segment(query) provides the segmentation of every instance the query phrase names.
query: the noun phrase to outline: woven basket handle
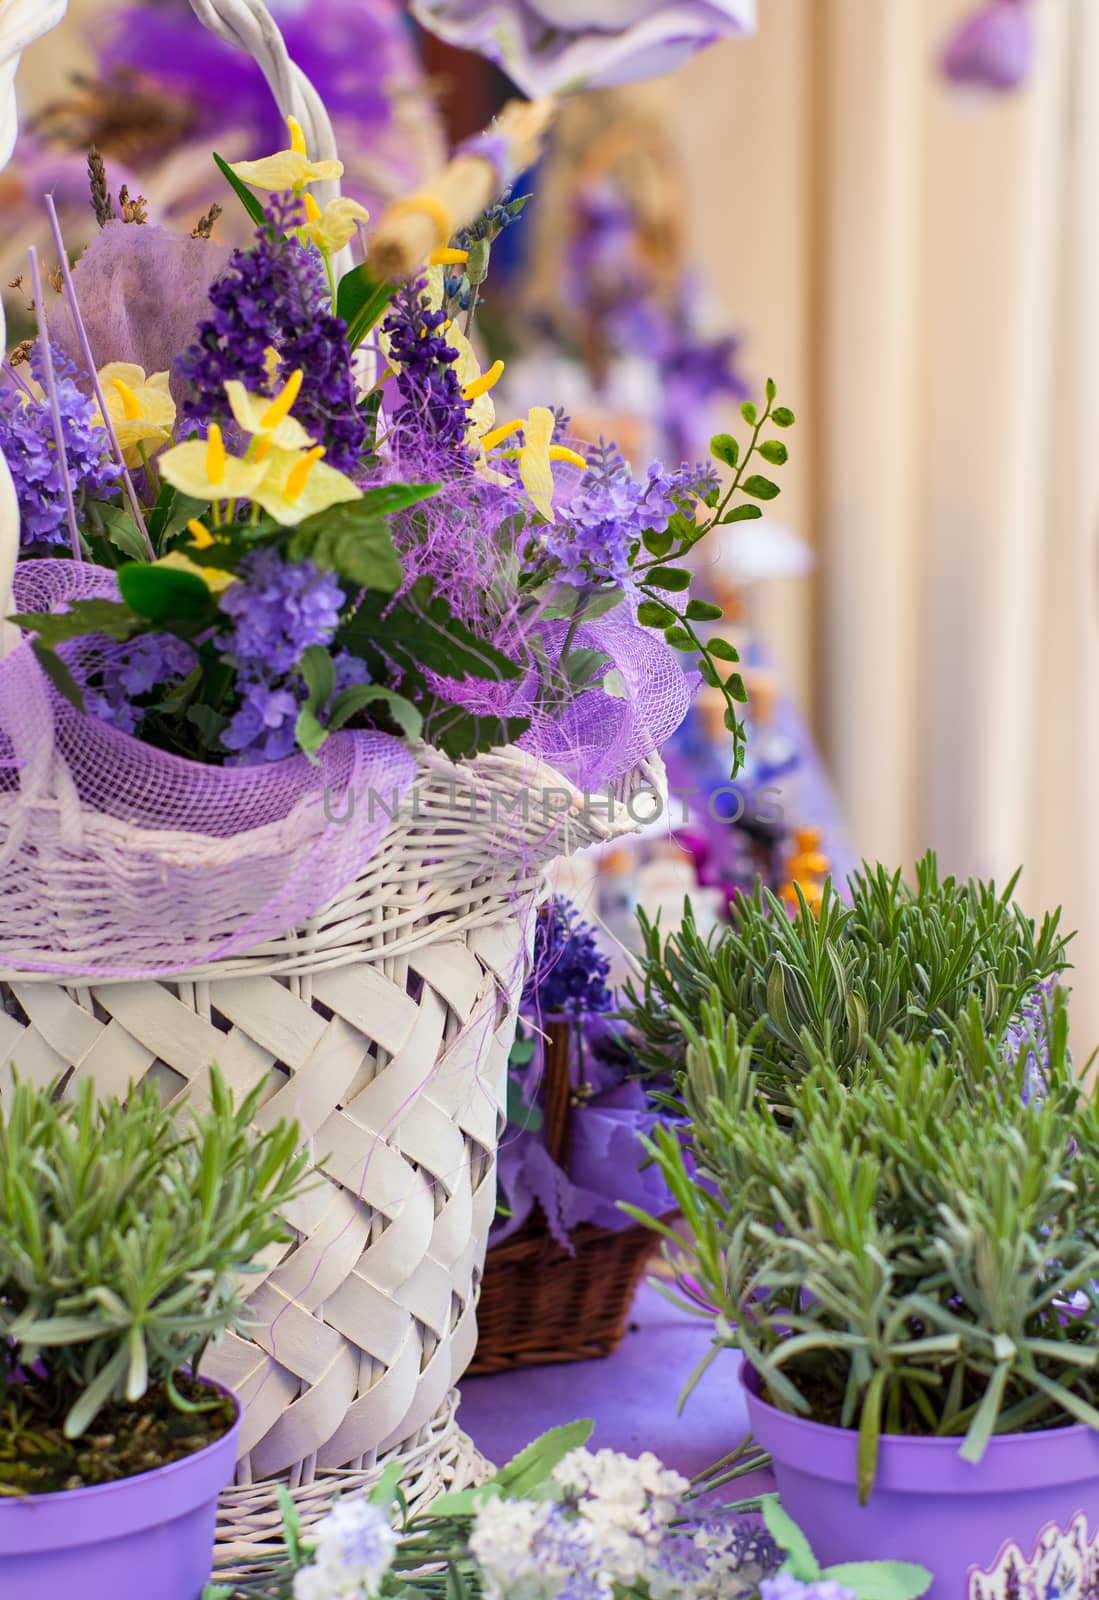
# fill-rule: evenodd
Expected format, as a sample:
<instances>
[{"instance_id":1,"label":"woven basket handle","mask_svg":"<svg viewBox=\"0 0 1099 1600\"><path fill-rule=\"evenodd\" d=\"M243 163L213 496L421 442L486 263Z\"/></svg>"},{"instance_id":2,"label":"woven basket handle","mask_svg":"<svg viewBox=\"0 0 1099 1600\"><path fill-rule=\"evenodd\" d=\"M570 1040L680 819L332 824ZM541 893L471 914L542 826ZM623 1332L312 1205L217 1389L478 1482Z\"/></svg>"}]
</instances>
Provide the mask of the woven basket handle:
<instances>
[{"instance_id":1,"label":"woven basket handle","mask_svg":"<svg viewBox=\"0 0 1099 1600\"><path fill-rule=\"evenodd\" d=\"M258 63L284 116L293 115L301 124L311 156L330 160L337 155L331 121L316 89L288 55L282 36L263 0L189 0L197 19L216 36L247 51ZM9 162L17 134L15 76L23 50L63 20L68 0L0 0L0 170ZM19 550L19 522L17 498L8 468L0 453L0 657L6 654L19 642L19 631L1 620L11 612L12 581ZM321 206L340 192L335 182L313 186L316 197ZM353 261L349 249L334 258L334 271L338 277ZM6 347L6 327L0 303L0 350Z\"/></svg>"},{"instance_id":2,"label":"woven basket handle","mask_svg":"<svg viewBox=\"0 0 1099 1600\"><path fill-rule=\"evenodd\" d=\"M545 1025L546 1041L543 1060L543 1100L546 1149L552 1160L560 1167L567 1168L570 1153L571 1111L570 1049L572 1025L568 1020L554 1020Z\"/></svg>"}]
</instances>

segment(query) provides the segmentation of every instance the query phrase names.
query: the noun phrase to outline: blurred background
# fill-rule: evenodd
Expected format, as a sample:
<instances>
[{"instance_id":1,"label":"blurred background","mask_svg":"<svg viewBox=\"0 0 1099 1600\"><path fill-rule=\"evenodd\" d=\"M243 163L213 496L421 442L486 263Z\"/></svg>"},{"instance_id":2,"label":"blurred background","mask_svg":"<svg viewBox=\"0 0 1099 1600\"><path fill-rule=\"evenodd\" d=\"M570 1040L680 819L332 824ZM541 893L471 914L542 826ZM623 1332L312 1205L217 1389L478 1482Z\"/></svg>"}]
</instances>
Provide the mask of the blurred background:
<instances>
[{"instance_id":1,"label":"blurred background","mask_svg":"<svg viewBox=\"0 0 1099 1600\"><path fill-rule=\"evenodd\" d=\"M1099 960L1099 847L1090 821L1099 804L1099 110L1099 0L997 0L992 9L1026 12L1026 50L944 68L944 53L980 7L972 0L760 0L757 34L706 51L669 79L569 101L521 228L509 234L482 333L507 358L514 393L541 379L592 435L614 434L629 454L700 454L708 429L735 421L737 402L773 376L798 419L769 538L712 555L714 588L732 593L758 650L754 713L769 726L776 693L800 710L797 737L815 742L833 779L846 844L812 834L840 827L801 796L802 847L838 863L845 849L907 867L929 845L949 870L1004 878L1022 863L1021 898L1032 912L1062 902L1067 925L1080 929L1074 1003L1079 1038L1099 1041L1099 1004L1086 979ZM171 28L201 32L179 0L71 0L67 22L28 54L20 77L25 130L15 164L2 176L4 281L19 273L17 254L44 186L80 191L89 140L148 198L152 217L196 219L213 192L206 165L213 127L228 158L257 153L266 136L262 93L199 52L182 61ZM306 71L332 84L349 191L373 206L415 184L456 141L486 122L510 90L494 67L421 34L398 5L378 0L286 0L272 5Z\"/></svg>"}]
</instances>

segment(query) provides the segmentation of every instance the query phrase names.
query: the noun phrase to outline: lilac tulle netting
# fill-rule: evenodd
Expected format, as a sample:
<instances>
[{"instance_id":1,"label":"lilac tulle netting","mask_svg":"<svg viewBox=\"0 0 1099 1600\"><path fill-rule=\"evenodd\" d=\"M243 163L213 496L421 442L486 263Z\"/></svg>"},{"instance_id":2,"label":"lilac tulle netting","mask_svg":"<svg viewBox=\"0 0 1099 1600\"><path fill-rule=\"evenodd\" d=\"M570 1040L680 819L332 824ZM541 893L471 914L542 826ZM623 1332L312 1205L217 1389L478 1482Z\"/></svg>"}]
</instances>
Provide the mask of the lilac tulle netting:
<instances>
[{"instance_id":1,"label":"lilac tulle netting","mask_svg":"<svg viewBox=\"0 0 1099 1600\"><path fill-rule=\"evenodd\" d=\"M398 740L367 732L341 732L326 742L315 765L301 755L269 766L222 768L194 763L155 749L76 710L53 688L26 640L0 662L0 962L6 971L111 978L156 976L249 950L315 915L354 878L376 848L417 771L414 757ZM112 573L60 560L19 563L13 597L20 613L58 610L74 599L118 597Z\"/></svg>"},{"instance_id":2,"label":"lilac tulle netting","mask_svg":"<svg viewBox=\"0 0 1099 1600\"><path fill-rule=\"evenodd\" d=\"M0 967L5 973L112 980L164 976L248 952L316 916L365 869L417 777L417 757L402 742L381 733L342 730L324 744L315 763L299 755L266 766L210 767L163 752L76 710L53 686L26 638L0 662ZM534 685L456 684L452 692L470 709L533 717L520 745L584 791L609 787L657 749L684 716L692 686L667 646L630 621L606 618L578 629L576 643L610 655L620 676L614 696L597 686L554 714L532 705ZM17 566L13 599L19 613L58 611L77 599L118 598L113 573L65 560L31 560ZM552 654L558 624L548 625L546 642Z\"/></svg>"}]
</instances>

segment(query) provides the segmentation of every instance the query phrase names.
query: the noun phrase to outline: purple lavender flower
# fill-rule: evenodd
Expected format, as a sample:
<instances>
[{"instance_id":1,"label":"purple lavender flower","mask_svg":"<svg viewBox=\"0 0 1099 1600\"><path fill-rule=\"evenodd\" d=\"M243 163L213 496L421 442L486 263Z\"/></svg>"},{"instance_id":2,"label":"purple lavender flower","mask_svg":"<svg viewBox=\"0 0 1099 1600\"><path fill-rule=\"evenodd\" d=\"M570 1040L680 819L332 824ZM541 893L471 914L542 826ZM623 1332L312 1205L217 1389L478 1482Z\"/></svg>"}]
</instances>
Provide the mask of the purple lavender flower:
<instances>
[{"instance_id":1,"label":"purple lavender flower","mask_svg":"<svg viewBox=\"0 0 1099 1600\"><path fill-rule=\"evenodd\" d=\"M1034 52L1034 28L1026 0L989 0L961 24L946 45L941 60L943 74L953 82L1001 92L1015 90L1024 84L1031 70Z\"/></svg>"},{"instance_id":2,"label":"purple lavender flower","mask_svg":"<svg viewBox=\"0 0 1099 1600\"><path fill-rule=\"evenodd\" d=\"M427 445L453 452L458 462L466 462L464 443L469 412L453 365L459 357L439 330L447 318L444 310L431 308L426 299L427 279L422 277L404 285L395 296L382 328L389 340L392 359L397 368L397 384L403 403L394 416L395 445L398 450L422 434Z\"/></svg>"},{"instance_id":3,"label":"purple lavender flower","mask_svg":"<svg viewBox=\"0 0 1099 1600\"><path fill-rule=\"evenodd\" d=\"M0 387L0 446L10 470L18 498L23 554L59 554L57 547L68 548L63 469L55 438L49 401L39 400L10 377ZM72 363L55 347L53 357L68 472L78 506L82 498L110 498L119 488L119 468L109 457L107 437L102 425L95 422L95 401L80 392ZM36 345L30 365L36 379L43 381L40 353Z\"/></svg>"},{"instance_id":4,"label":"purple lavender flower","mask_svg":"<svg viewBox=\"0 0 1099 1600\"><path fill-rule=\"evenodd\" d=\"M289 563L272 547L246 555L240 567L240 581L229 586L221 595L220 610L233 620L233 627L219 641L246 678L273 680L295 669L309 645L329 645L339 624L344 595L333 572L319 572L312 562Z\"/></svg>"},{"instance_id":5,"label":"purple lavender flower","mask_svg":"<svg viewBox=\"0 0 1099 1600\"><path fill-rule=\"evenodd\" d=\"M651 465L642 484L633 477L615 445L601 445L589 453L589 468L558 523L538 529L538 536L548 554L560 563L560 577L577 585L609 579L623 585L628 579L631 547L646 531L664 532L677 509L676 501L712 487L715 480L708 467L684 467L668 474L658 462Z\"/></svg>"},{"instance_id":6,"label":"purple lavender flower","mask_svg":"<svg viewBox=\"0 0 1099 1600\"><path fill-rule=\"evenodd\" d=\"M212 284L209 295L213 316L199 325L196 341L176 361L177 374L192 386L183 408L184 416L202 425L214 420L231 422L223 388L227 379L240 379L252 393L270 394L293 370L301 369L305 377L293 413L315 440L326 447L328 464L348 474L357 467L366 438L366 425L357 409L350 347L345 323L333 313L320 254L286 235L286 230L304 221L301 202L290 195L275 195L264 210L269 223L256 232L256 243L247 251L235 251L227 271ZM268 371L267 350L276 349L281 364L274 382Z\"/></svg>"},{"instance_id":7,"label":"purple lavender flower","mask_svg":"<svg viewBox=\"0 0 1099 1600\"><path fill-rule=\"evenodd\" d=\"M546 1016L581 1016L608 1011L614 1002L607 984L610 968L609 960L597 947L592 927L580 920L573 903L561 897L553 897L539 908L535 932L532 972L524 990L522 1003Z\"/></svg>"}]
</instances>

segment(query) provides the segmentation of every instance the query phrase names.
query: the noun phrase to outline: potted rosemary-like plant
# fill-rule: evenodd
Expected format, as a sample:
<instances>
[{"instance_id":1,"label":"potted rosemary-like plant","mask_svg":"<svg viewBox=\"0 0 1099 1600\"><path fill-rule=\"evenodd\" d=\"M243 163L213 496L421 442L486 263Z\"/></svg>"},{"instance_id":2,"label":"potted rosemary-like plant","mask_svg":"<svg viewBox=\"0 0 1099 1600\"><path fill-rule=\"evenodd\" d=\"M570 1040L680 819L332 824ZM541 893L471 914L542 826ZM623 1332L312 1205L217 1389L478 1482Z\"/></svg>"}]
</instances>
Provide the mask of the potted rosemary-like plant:
<instances>
[{"instance_id":1,"label":"potted rosemary-like plant","mask_svg":"<svg viewBox=\"0 0 1099 1600\"><path fill-rule=\"evenodd\" d=\"M259 1091L236 1105L217 1071L209 1079L210 1106L185 1125L149 1082L124 1102L96 1096L88 1078L71 1102L22 1080L0 1101L0 1600L150 1600L196 1600L210 1570L217 1496L233 1474L241 1409L231 1393L198 1377L206 1344L237 1323L244 1303L241 1281L262 1251L289 1237L278 1212L298 1191L306 1163L293 1125L284 1121L258 1134L251 1126Z\"/></svg>"},{"instance_id":2,"label":"potted rosemary-like plant","mask_svg":"<svg viewBox=\"0 0 1099 1600\"><path fill-rule=\"evenodd\" d=\"M1058 991L1048 1001L1040 1061L1035 1038L1014 1049L976 997L940 1040L893 1038L855 1062L805 1039L805 1068L777 1103L732 1015L706 1004L700 1030L682 1017L688 1042L685 1094L693 1126L687 1143L659 1128L651 1147L694 1235L692 1273L718 1311L714 1347L738 1346L753 1435L772 1454L783 1503L827 1562L891 1555L922 1563L935 1573L931 1600L985 1600L1015 1594L1091 1594L1099 1572L1099 1109L1074 1071L1068 1050L1066 996Z\"/></svg>"},{"instance_id":3,"label":"potted rosemary-like plant","mask_svg":"<svg viewBox=\"0 0 1099 1600\"><path fill-rule=\"evenodd\" d=\"M897 871L866 865L850 878L846 900L827 882L818 906L801 896L791 914L783 901L757 883L755 893L732 901L729 925L705 936L698 931L689 901L681 929L667 937L640 912L644 961L639 981L626 984L623 1012L633 1032L636 1057L657 1077L684 1065L688 1025L700 1027L704 1005L714 997L751 1045L753 1066L770 1096L781 1103L794 1094L815 1050L825 1050L837 1073L848 1077L892 1036L942 1047L953 1024L977 998L990 1035L1024 1022L1032 1004L1041 1021L1040 993L1067 964L1057 914L1047 914L1038 927L1012 899L1017 875L1000 891L993 883L941 877L932 852L918 862L914 887Z\"/></svg>"}]
</instances>

